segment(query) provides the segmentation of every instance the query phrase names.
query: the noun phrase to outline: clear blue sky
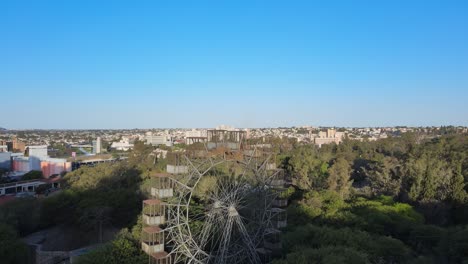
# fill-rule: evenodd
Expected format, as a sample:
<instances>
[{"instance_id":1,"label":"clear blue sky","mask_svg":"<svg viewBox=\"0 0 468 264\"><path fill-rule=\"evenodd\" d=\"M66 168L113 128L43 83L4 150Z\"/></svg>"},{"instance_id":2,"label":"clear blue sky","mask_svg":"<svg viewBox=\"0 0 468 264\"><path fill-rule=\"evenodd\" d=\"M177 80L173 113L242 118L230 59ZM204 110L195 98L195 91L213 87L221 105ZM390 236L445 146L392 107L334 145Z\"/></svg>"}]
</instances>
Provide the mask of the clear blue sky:
<instances>
[{"instance_id":1,"label":"clear blue sky","mask_svg":"<svg viewBox=\"0 0 468 264\"><path fill-rule=\"evenodd\" d=\"M391 0L385 1L273 1L174 1L40 1L2 0L0 6L0 127L15 128L101 128L212 127L222 123L242 127L260 127L314 125L358 126L408 125L468 125L468 1Z\"/></svg>"}]
</instances>

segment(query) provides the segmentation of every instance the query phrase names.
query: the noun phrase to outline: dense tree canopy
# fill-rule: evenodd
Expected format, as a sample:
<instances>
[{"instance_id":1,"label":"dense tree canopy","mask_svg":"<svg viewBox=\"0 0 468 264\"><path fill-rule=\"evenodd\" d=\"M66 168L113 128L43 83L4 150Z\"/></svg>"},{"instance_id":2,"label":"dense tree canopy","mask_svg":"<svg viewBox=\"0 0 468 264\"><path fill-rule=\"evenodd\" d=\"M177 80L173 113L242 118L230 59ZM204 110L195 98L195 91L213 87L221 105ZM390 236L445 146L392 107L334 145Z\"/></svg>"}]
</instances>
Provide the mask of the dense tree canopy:
<instances>
[{"instance_id":1,"label":"dense tree canopy","mask_svg":"<svg viewBox=\"0 0 468 264\"><path fill-rule=\"evenodd\" d=\"M283 255L275 260L276 264L332 263L468 263L468 135L448 133L442 136L426 135L409 133L376 141L361 141L346 139L339 145L329 144L318 148L312 145L303 145L288 139L272 138L265 140L279 153L277 162L291 179L292 184L279 195L289 200L288 215L288 227L283 230ZM149 177L152 173L163 171L166 161L154 154L154 148L137 141L127 160L112 164L101 164L94 167L84 167L65 175L62 191L43 199L22 199L0 206L0 239L2 243L0 254L9 263L25 263L27 254L20 255L24 248L18 237L51 226L69 226L77 229L84 236L89 235L93 238L86 243L104 242L102 246L79 259L79 264L136 263L146 263L147 259L140 249L139 241L141 229L141 200L148 195ZM201 213L203 200L216 184L218 178L213 174L203 178L196 188L192 208L194 212ZM102 240L102 225L120 230L113 240L107 242ZM194 221L190 226L195 229L201 225ZM10 250L12 245L16 248L17 255Z\"/></svg>"},{"instance_id":2,"label":"dense tree canopy","mask_svg":"<svg viewBox=\"0 0 468 264\"><path fill-rule=\"evenodd\" d=\"M20 240L14 228L3 223L0 223L0 259L2 263L17 264L24 264L29 263L30 260L28 256L28 249L26 245Z\"/></svg>"},{"instance_id":3,"label":"dense tree canopy","mask_svg":"<svg viewBox=\"0 0 468 264\"><path fill-rule=\"evenodd\" d=\"M25 174L21 177L21 180L31 180L44 178L43 177L42 171L38 171L32 170L34 171L31 171Z\"/></svg>"},{"instance_id":4,"label":"dense tree canopy","mask_svg":"<svg viewBox=\"0 0 468 264\"><path fill-rule=\"evenodd\" d=\"M391 138L370 142L345 140L341 145L328 145L318 149L312 146L301 146L284 155L283 166L292 177L293 185L297 191L290 199L291 203L288 209L288 227L283 239L284 251L284 258L274 263L462 263L468 263L467 208L468 172L468 135L449 135L427 139L419 135L407 133L397 138Z\"/></svg>"}]
</instances>

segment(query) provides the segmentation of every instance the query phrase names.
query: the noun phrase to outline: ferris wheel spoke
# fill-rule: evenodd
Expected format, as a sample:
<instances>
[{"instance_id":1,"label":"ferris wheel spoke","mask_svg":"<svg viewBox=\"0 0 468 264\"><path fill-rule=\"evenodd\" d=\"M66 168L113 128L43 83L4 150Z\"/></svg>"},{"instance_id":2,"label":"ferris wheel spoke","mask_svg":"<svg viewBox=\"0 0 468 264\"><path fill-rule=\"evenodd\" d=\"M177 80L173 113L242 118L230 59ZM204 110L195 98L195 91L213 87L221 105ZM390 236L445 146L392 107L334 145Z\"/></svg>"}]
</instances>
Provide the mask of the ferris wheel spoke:
<instances>
[{"instance_id":1,"label":"ferris wheel spoke","mask_svg":"<svg viewBox=\"0 0 468 264\"><path fill-rule=\"evenodd\" d=\"M257 253L256 252L256 247L252 240L251 239L249 234L240 216L237 216L235 220L238 227L241 233L242 238L247 247L247 251L250 257L250 263L260 263L260 259Z\"/></svg>"},{"instance_id":2,"label":"ferris wheel spoke","mask_svg":"<svg viewBox=\"0 0 468 264\"><path fill-rule=\"evenodd\" d=\"M190 187L182 182L173 178L172 181L173 181L179 185L185 188L190 191L193 191L193 189L194 188Z\"/></svg>"},{"instance_id":3,"label":"ferris wheel spoke","mask_svg":"<svg viewBox=\"0 0 468 264\"><path fill-rule=\"evenodd\" d=\"M217 214L213 209L208 215L203 225L200 237L200 247L204 248L208 242L209 238L210 234L211 236L211 231L215 224L215 218L220 216L217 215Z\"/></svg>"},{"instance_id":4,"label":"ferris wheel spoke","mask_svg":"<svg viewBox=\"0 0 468 264\"><path fill-rule=\"evenodd\" d=\"M217 258L216 259L216 263L218 263L222 264L226 263L226 251L228 250L230 243L231 234L234 221L234 217L230 216L228 216L226 225L223 231L221 239L221 243Z\"/></svg>"},{"instance_id":5,"label":"ferris wheel spoke","mask_svg":"<svg viewBox=\"0 0 468 264\"><path fill-rule=\"evenodd\" d=\"M267 229L271 226L272 213L271 209L273 200L277 195L276 191L270 187L271 181L281 176L279 170L269 170L272 155L264 151L262 147L252 146L248 151L238 153L223 150L211 152L205 144L205 152L196 149L192 156L188 150L179 163L184 167L183 173L172 175L174 196L164 200L167 207L166 226L163 228L167 235L167 242L170 249L169 254L174 263L209 264L217 263L230 264L238 264L245 263L256 264L261 263L257 248L263 240ZM202 197L195 196L196 187L205 176L210 176L215 183L216 188L208 188L208 192L203 193ZM196 204L192 202L194 198L202 203Z\"/></svg>"}]
</instances>

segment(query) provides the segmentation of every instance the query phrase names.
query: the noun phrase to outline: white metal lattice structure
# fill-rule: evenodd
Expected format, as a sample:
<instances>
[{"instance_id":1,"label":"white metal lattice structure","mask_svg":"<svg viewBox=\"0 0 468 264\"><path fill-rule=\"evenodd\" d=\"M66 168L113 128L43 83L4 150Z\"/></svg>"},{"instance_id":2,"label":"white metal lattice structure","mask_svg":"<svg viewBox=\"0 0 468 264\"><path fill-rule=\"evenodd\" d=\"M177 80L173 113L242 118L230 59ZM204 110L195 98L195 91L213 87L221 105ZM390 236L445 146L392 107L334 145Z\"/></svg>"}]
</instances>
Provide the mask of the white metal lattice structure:
<instances>
[{"instance_id":1,"label":"white metal lattice structure","mask_svg":"<svg viewBox=\"0 0 468 264\"><path fill-rule=\"evenodd\" d=\"M146 202L165 206L157 209L165 212L157 212L149 211L153 216L164 217L163 221L157 222L161 229L150 229L164 235L164 249L159 248L158 256L164 255L164 261L154 263L202 263L223 263L227 264L248 263L262 263L262 257L259 252L269 251L264 246L269 244L264 240L273 232L278 234L278 215L285 212L274 208L273 204L277 196L277 192L273 186L278 184L278 178L282 177L281 171L272 168L272 155L266 155L259 150L254 149L247 151L239 149L233 151L227 148L219 147L209 150L206 146L204 150L177 153L169 166L174 173L169 176L171 183L157 189L152 188L152 193L158 198L158 202ZM213 176L216 180L216 186L208 192L202 208L195 209L193 201L198 184L207 176ZM160 235L154 244L159 246Z\"/></svg>"}]
</instances>

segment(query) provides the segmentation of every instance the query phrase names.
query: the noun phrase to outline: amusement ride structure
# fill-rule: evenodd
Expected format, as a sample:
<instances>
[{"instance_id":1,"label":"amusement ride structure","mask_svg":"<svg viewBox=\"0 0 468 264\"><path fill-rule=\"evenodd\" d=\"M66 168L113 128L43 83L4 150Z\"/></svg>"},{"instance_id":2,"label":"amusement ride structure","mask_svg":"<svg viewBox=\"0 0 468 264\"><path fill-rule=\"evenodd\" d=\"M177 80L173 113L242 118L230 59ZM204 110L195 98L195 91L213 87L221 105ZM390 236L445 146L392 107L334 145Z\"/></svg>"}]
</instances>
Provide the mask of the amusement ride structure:
<instances>
[{"instance_id":1,"label":"amusement ride structure","mask_svg":"<svg viewBox=\"0 0 468 264\"><path fill-rule=\"evenodd\" d=\"M276 157L267 144L246 145L244 131L208 130L207 140L191 145L184 151L168 153L167 173L157 173L152 176L150 188L151 198L143 201L142 218L143 222L142 239L142 249L149 255L149 264L207 263L223 263L227 264L246 263L269 263L272 257L281 253L280 229L287 226L286 213L287 199L281 197L287 183L284 172L276 167Z\"/></svg>"}]
</instances>

